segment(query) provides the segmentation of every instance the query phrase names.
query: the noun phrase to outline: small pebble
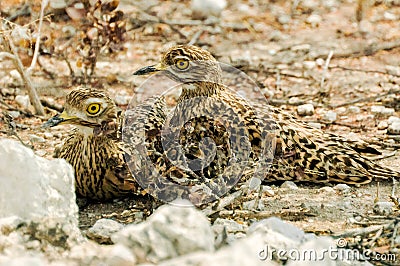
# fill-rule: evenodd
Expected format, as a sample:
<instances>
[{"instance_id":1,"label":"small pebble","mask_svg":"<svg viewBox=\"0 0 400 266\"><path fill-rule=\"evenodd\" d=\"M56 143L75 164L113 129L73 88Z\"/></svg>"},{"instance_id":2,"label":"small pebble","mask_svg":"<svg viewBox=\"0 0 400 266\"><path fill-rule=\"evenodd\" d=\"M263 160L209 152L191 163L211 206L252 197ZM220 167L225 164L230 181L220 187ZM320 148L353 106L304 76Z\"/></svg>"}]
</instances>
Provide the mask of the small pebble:
<instances>
[{"instance_id":1,"label":"small pebble","mask_svg":"<svg viewBox=\"0 0 400 266\"><path fill-rule=\"evenodd\" d=\"M262 192L266 194L267 196L271 197L275 196L275 192L274 191L270 186L265 185L263 186L262 187Z\"/></svg>"},{"instance_id":2,"label":"small pebble","mask_svg":"<svg viewBox=\"0 0 400 266\"><path fill-rule=\"evenodd\" d=\"M15 119L19 117L21 115L19 111L16 111L12 110L7 112Z\"/></svg>"},{"instance_id":3,"label":"small pebble","mask_svg":"<svg viewBox=\"0 0 400 266\"><path fill-rule=\"evenodd\" d=\"M394 122L388 126L387 130L388 134L390 134L399 135L400 133L400 122L396 122L398 121Z\"/></svg>"},{"instance_id":4,"label":"small pebble","mask_svg":"<svg viewBox=\"0 0 400 266\"><path fill-rule=\"evenodd\" d=\"M252 191L256 190L258 191L260 187L262 182L261 179L257 178L258 177L254 177L250 179L249 184L249 189Z\"/></svg>"},{"instance_id":5,"label":"small pebble","mask_svg":"<svg viewBox=\"0 0 400 266\"><path fill-rule=\"evenodd\" d=\"M42 143L46 142L44 138L33 134L29 135L29 137L31 142Z\"/></svg>"},{"instance_id":6,"label":"small pebble","mask_svg":"<svg viewBox=\"0 0 400 266\"><path fill-rule=\"evenodd\" d=\"M386 20L390 20L393 21L397 20L397 18L396 14L391 13L393 12L385 11L383 15Z\"/></svg>"},{"instance_id":7,"label":"small pebble","mask_svg":"<svg viewBox=\"0 0 400 266\"><path fill-rule=\"evenodd\" d=\"M289 24L291 20L291 16L286 14L283 14L278 17L278 22L283 25L288 24Z\"/></svg>"},{"instance_id":8,"label":"small pebble","mask_svg":"<svg viewBox=\"0 0 400 266\"><path fill-rule=\"evenodd\" d=\"M311 104L302 104L304 105L299 105L297 108L297 113L301 116L306 116L313 115L314 113L314 106Z\"/></svg>"},{"instance_id":9,"label":"small pebble","mask_svg":"<svg viewBox=\"0 0 400 266\"><path fill-rule=\"evenodd\" d=\"M360 113L361 109L357 106L349 106L348 109L349 112L354 113Z\"/></svg>"},{"instance_id":10,"label":"small pebble","mask_svg":"<svg viewBox=\"0 0 400 266\"><path fill-rule=\"evenodd\" d=\"M337 113L333 111L330 110L328 111L324 114L323 119L331 123L337 120Z\"/></svg>"},{"instance_id":11,"label":"small pebble","mask_svg":"<svg viewBox=\"0 0 400 266\"><path fill-rule=\"evenodd\" d=\"M346 107L340 107L336 109L336 113L338 114L342 114L346 113L347 110Z\"/></svg>"},{"instance_id":12,"label":"small pebble","mask_svg":"<svg viewBox=\"0 0 400 266\"><path fill-rule=\"evenodd\" d=\"M316 60L316 64L319 66L323 66L325 64L325 60L321 58L317 58Z\"/></svg>"},{"instance_id":13,"label":"small pebble","mask_svg":"<svg viewBox=\"0 0 400 266\"><path fill-rule=\"evenodd\" d=\"M15 70L10 71L10 75L13 79L14 81L18 82L22 82L22 81L21 77L18 71L14 69Z\"/></svg>"},{"instance_id":14,"label":"small pebble","mask_svg":"<svg viewBox=\"0 0 400 266\"><path fill-rule=\"evenodd\" d=\"M49 139L53 138L53 134L49 132L45 132L43 135L45 139Z\"/></svg>"},{"instance_id":15,"label":"small pebble","mask_svg":"<svg viewBox=\"0 0 400 266\"><path fill-rule=\"evenodd\" d=\"M334 186L333 189L344 194L349 192L351 188L346 184L338 184Z\"/></svg>"},{"instance_id":16,"label":"small pebble","mask_svg":"<svg viewBox=\"0 0 400 266\"><path fill-rule=\"evenodd\" d=\"M312 69L316 67L316 62L314 61L304 61L303 64L304 68L307 69Z\"/></svg>"},{"instance_id":17,"label":"small pebble","mask_svg":"<svg viewBox=\"0 0 400 266\"><path fill-rule=\"evenodd\" d=\"M316 14L313 14L309 16L306 20L306 22L312 26L313 27L315 27L320 26L318 25L322 22L322 18L321 16Z\"/></svg>"},{"instance_id":18,"label":"small pebble","mask_svg":"<svg viewBox=\"0 0 400 266\"><path fill-rule=\"evenodd\" d=\"M25 109L28 109L30 106L30 100L28 95L17 95L15 98L16 103L20 106Z\"/></svg>"},{"instance_id":19,"label":"small pebble","mask_svg":"<svg viewBox=\"0 0 400 266\"><path fill-rule=\"evenodd\" d=\"M333 193L335 192L334 188L327 186L320 188L319 191L327 193Z\"/></svg>"},{"instance_id":20,"label":"small pebble","mask_svg":"<svg viewBox=\"0 0 400 266\"><path fill-rule=\"evenodd\" d=\"M400 122L400 118L395 116L390 116L387 121L387 122L389 125L395 122Z\"/></svg>"},{"instance_id":21,"label":"small pebble","mask_svg":"<svg viewBox=\"0 0 400 266\"><path fill-rule=\"evenodd\" d=\"M286 188L294 190L297 190L298 188L298 186L292 181L285 181L281 186L281 188Z\"/></svg>"},{"instance_id":22,"label":"small pebble","mask_svg":"<svg viewBox=\"0 0 400 266\"><path fill-rule=\"evenodd\" d=\"M394 203L392 202L376 202L373 208L374 213L378 214L379 215L388 215L392 213L393 211L392 207L393 209Z\"/></svg>"},{"instance_id":23,"label":"small pebble","mask_svg":"<svg viewBox=\"0 0 400 266\"><path fill-rule=\"evenodd\" d=\"M321 129L322 127L323 126L319 123L315 122L308 122L308 125L312 127L317 129Z\"/></svg>"},{"instance_id":24,"label":"small pebble","mask_svg":"<svg viewBox=\"0 0 400 266\"><path fill-rule=\"evenodd\" d=\"M383 130L387 128L388 127L388 123L385 121L380 121L377 127L379 130Z\"/></svg>"}]
</instances>

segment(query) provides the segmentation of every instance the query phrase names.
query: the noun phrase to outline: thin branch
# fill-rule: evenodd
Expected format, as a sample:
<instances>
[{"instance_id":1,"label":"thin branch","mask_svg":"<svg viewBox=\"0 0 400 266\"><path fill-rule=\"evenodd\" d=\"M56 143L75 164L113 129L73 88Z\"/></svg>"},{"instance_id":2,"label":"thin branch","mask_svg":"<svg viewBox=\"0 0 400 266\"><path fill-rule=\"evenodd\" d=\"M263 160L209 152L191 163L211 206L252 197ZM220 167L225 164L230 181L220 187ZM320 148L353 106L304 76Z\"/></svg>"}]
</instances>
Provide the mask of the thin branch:
<instances>
[{"instance_id":1,"label":"thin branch","mask_svg":"<svg viewBox=\"0 0 400 266\"><path fill-rule=\"evenodd\" d=\"M333 55L333 51L331 50L329 53L327 58L326 61L323 71L323 73L320 85L320 90L323 90L325 80L326 76L329 66L329 64Z\"/></svg>"},{"instance_id":2,"label":"thin branch","mask_svg":"<svg viewBox=\"0 0 400 266\"><path fill-rule=\"evenodd\" d=\"M4 42L4 48L7 50L5 51L14 55L12 59L14 65L22 78L24 82L31 102L35 109L36 114L40 115L44 115L45 114L44 109L41 103L34 85L31 80L29 73L27 73L24 69L23 65L20 58L18 57L17 52L12 40L9 36L1 36L0 34L0 40L3 44Z\"/></svg>"},{"instance_id":3,"label":"thin branch","mask_svg":"<svg viewBox=\"0 0 400 266\"><path fill-rule=\"evenodd\" d=\"M36 64L37 59L39 54L40 43L41 37L41 31L43 22L44 14L45 7L47 6L49 0L42 0L41 7L39 22L38 31L35 45L35 49L32 61L30 67L26 70L28 74L29 73L32 71Z\"/></svg>"}]
</instances>

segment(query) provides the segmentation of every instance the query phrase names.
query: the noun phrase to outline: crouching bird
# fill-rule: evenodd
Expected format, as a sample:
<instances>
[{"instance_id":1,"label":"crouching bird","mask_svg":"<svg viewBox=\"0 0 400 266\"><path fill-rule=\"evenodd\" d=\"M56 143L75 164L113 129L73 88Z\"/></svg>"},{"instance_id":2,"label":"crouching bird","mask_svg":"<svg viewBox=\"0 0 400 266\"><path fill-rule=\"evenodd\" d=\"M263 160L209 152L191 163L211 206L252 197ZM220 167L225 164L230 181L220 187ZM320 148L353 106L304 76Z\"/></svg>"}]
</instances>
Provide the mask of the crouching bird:
<instances>
[{"instance_id":1,"label":"crouching bird","mask_svg":"<svg viewBox=\"0 0 400 266\"><path fill-rule=\"evenodd\" d=\"M189 118L181 129L179 142L185 151L185 155L190 159L204 153L198 144L204 136L214 138L217 149L213 163L209 164L204 167L192 167L194 171L209 178L215 177L223 172L219 167L226 166L232 159L239 160L233 155L240 149L250 151L249 158L255 162L262 160L274 153L270 160L265 161L269 166L269 170L265 175L265 181L289 180L314 182L318 183L335 182L351 184L365 184L376 178L387 179L393 177L399 177L400 173L380 165L365 157L364 153L380 154L380 152L363 141L353 141L337 135L313 128L298 120L290 114L281 109L265 104L250 103L240 96L222 84L222 71L220 66L209 52L194 46L181 45L170 48L163 54L159 63L151 66L143 67L133 74L138 75L144 75L158 72L181 84L182 90L178 100L176 109L180 112L180 117ZM212 112L220 113L223 109L228 119L229 112L233 111L232 119L239 118L235 131L227 132L225 135L220 131L228 128L221 126L219 119L208 119L207 115L212 118ZM245 135L250 146L241 145ZM223 138L227 139L228 143L221 140ZM237 135L232 137L233 132Z\"/></svg>"},{"instance_id":2,"label":"crouching bird","mask_svg":"<svg viewBox=\"0 0 400 266\"><path fill-rule=\"evenodd\" d=\"M127 166L124 160L123 144L120 140L119 132L120 122L120 113L114 102L106 93L102 91L80 87L73 90L67 94L63 112L51 118L42 125L46 128L62 124L70 124L76 126L64 140L61 146L55 153L54 157L63 158L72 165L75 171L75 183L77 195L86 198L96 200L105 200L132 195L137 191L138 187Z\"/></svg>"}]
</instances>

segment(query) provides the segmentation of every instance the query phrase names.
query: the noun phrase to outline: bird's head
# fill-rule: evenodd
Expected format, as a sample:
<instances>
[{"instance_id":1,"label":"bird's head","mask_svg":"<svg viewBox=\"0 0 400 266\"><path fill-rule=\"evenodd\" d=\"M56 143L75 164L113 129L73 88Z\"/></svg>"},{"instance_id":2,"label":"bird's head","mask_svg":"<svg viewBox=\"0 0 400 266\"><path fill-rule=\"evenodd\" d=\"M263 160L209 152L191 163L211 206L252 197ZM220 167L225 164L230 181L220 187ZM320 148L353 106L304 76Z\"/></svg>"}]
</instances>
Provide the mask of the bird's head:
<instances>
[{"instance_id":1,"label":"bird's head","mask_svg":"<svg viewBox=\"0 0 400 266\"><path fill-rule=\"evenodd\" d=\"M208 82L217 83L220 81L221 69L218 63L212 55L207 51L195 46L185 45L179 45L171 48L165 52L162 56L160 63L142 68L136 71L133 75L142 75L161 72L173 80L182 83L201 83Z\"/></svg>"},{"instance_id":2,"label":"bird's head","mask_svg":"<svg viewBox=\"0 0 400 266\"><path fill-rule=\"evenodd\" d=\"M101 125L105 122L109 122L116 118L117 118L117 108L113 100L104 92L100 91L81 87L81 88L74 89L66 96L66 100L63 112L51 118L43 124L43 127L53 127L60 124L72 124L83 130L89 130L97 127Z\"/></svg>"}]
</instances>

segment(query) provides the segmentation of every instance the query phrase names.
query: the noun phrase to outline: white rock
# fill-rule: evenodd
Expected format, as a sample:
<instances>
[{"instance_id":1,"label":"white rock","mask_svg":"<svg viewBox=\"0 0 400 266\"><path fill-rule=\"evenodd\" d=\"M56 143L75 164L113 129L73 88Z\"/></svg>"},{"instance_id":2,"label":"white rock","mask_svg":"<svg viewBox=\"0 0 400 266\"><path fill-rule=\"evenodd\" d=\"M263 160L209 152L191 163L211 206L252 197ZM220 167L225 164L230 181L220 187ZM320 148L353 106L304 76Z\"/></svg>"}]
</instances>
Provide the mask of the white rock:
<instances>
[{"instance_id":1,"label":"white rock","mask_svg":"<svg viewBox=\"0 0 400 266\"><path fill-rule=\"evenodd\" d=\"M380 121L377 127L379 130L383 130L387 128L388 126L388 122L384 121Z\"/></svg>"},{"instance_id":2,"label":"white rock","mask_svg":"<svg viewBox=\"0 0 400 266\"><path fill-rule=\"evenodd\" d=\"M113 245L99 245L93 242L89 241L72 247L68 255L68 259L80 262L76 265L108 265L112 266L127 265L136 265L137 259L128 248L124 246L119 244Z\"/></svg>"},{"instance_id":3,"label":"white rock","mask_svg":"<svg viewBox=\"0 0 400 266\"><path fill-rule=\"evenodd\" d=\"M16 103L20 106L25 109L28 109L29 108L31 104L30 105L30 100L28 95L17 95L15 98Z\"/></svg>"},{"instance_id":4,"label":"white rock","mask_svg":"<svg viewBox=\"0 0 400 266\"><path fill-rule=\"evenodd\" d=\"M212 16L219 17L222 11L226 8L227 4L226 0L191 0L191 5L192 13L195 18L206 18L210 16L211 15Z\"/></svg>"},{"instance_id":5,"label":"white rock","mask_svg":"<svg viewBox=\"0 0 400 266\"><path fill-rule=\"evenodd\" d=\"M289 24L291 20L291 16L287 14L283 14L278 17L278 22L283 25Z\"/></svg>"},{"instance_id":6,"label":"white rock","mask_svg":"<svg viewBox=\"0 0 400 266\"><path fill-rule=\"evenodd\" d=\"M271 217L254 223L250 226L248 230L248 234L258 233L262 233L266 234L271 231L277 233L281 235L280 240L279 238L273 241L269 241L272 245L275 241L278 247L282 247L285 241L285 237L288 241L287 246L292 246L300 243L305 240L306 234L300 229L295 226L285 222L280 219L276 217Z\"/></svg>"},{"instance_id":7,"label":"white rock","mask_svg":"<svg viewBox=\"0 0 400 266\"><path fill-rule=\"evenodd\" d=\"M67 4L65 0L53 0L51 1L50 2L50 7L54 9L63 9L68 6L67 5Z\"/></svg>"},{"instance_id":8,"label":"white rock","mask_svg":"<svg viewBox=\"0 0 400 266\"><path fill-rule=\"evenodd\" d=\"M400 122L400 118L395 116L390 116L387 121L387 122L389 125L395 122Z\"/></svg>"},{"instance_id":9,"label":"white rock","mask_svg":"<svg viewBox=\"0 0 400 266\"><path fill-rule=\"evenodd\" d=\"M389 134L393 134L397 135L400 134L400 120L398 123L397 121L392 123L388 126L388 130L387 128Z\"/></svg>"},{"instance_id":10,"label":"white rock","mask_svg":"<svg viewBox=\"0 0 400 266\"><path fill-rule=\"evenodd\" d=\"M297 190L298 188L298 186L292 181L285 181L281 186L281 188L286 188L294 190Z\"/></svg>"},{"instance_id":11,"label":"white rock","mask_svg":"<svg viewBox=\"0 0 400 266\"><path fill-rule=\"evenodd\" d=\"M321 58L317 58L316 60L316 64L321 67L322 66L325 64L325 60Z\"/></svg>"},{"instance_id":12,"label":"white rock","mask_svg":"<svg viewBox=\"0 0 400 266\"><path fill-rule=\"evenodd\" d=\"M49 160L36 156L32 150L25 147L18 142L4 138L0 140L0 186L2 190L0 194L0 217L5 217L14 215L28 220L45 219L49 219L53 218L77 226L78 222L77 216L78 208L75 202L74 174L71 166L61 159Z\"/></svg>"},{"instance_id":13,"label":"white rock","mask_svg":"<svg viewBox=\"0 0 400 266\"><path fill-rule=\"evenodd\" d=\"M387 108L384 106L371 106L371 111L373 114L380 115L385 115L389 116L394 114L395 111L394 108Z\"/></svg>"},{"instance_id":14,"label":"white rock","mask_svg":"<svg viewBox=\"0 0 400 266\"><path fill-rule=\"evenodd\" d=\"M332 123L333 122L337 120L337 113L333 111L330 110L328 111L324 114L323 119L327 121Z\"/></svg>"},{"instance_id":15,"label":"white rock","mask_svg":"<svg viewBox=\"0 0 400 266\"><path fill-rule=\"evenodd\" d=\"M156 210L145 222L138 224L132 224L127 226L117 233L111 236L112 242L122 244L130 248L133 253L137 256L139 260L156 262L197 251L214 251L214 235L208 220L201 212L192 207L182 207L170 205L163 205ZM186 205L190 203L185 202Z\"/></svg>"},{"instance_id":16,"label":"white rock","mask_svg":"<svg viewBox=\"0 0 400 266\"><path fill-rule=\"evenodd\" d=\"M314 106L311 104L302 104L304 105L299 105L297 108L297 113L301 116L306 116L313 115L314 113Z\"/></svg>"},{"instance_id":17,"label":"white rock","mask_svg":"<svg viewBox=\"0 0 400 266\"><path fill-rule=\"evenodd\" d=\"M216 226L220 226L220 225L224 226L227 232L232 233L240 232L244 231L244 226L241 224L240 224L233 220L227 219L217 218L214 222L213 227Z\"/></svg>"},{"instance_id":18,"label":"white rock","mask_svg":"<svg viewBox=\"0 0 400 266\"><path fill-rule=\"evenodd\" d=\"M314 61L304 61L303 64L304 68L307 69L312 69L316 67L316 62Z\"/></svg>"},{"instance_id":19,"label":"white rock","mask_svg":"<svg viewBox=\"0 0 400 266\"><path fill-rule=\"evenodd\" d=\"M276 194L275 193L273 189L270 186L264 185L262 187L262 192L266 194L267 196L272 197Z\"/></svg>"},{"instance_id":20,"label":"white rock","mask_svg":"<svg viewBox=\"0 0 400 266\"><path fill-rule=\"evenodd\" d=\"M349 106L348 109L349 112L354 113L360 113L361 110L360 107L356 106Z\"/></svg>"},{"instance_id":21,"label":"white rock","mask_svg":"<svg viewBox=\"0 0 400 266\"><path fill-rule=\"evenodd\" d=\"M244 265L261 266L278 266L278 263L273 261L271 257L267 258L259 257L258 255L264 248L267 244L262 235L260 234L254 234L254 235L237 240L230 245L224 247L213 253L198 252L190 254L160 263L159 266L185 266L189 265L208 266L212 265L229 266L240 266Z\"/></svg>"},{"instance_id":22,"label":"white rock","mask_svg":"<svg viewBox=\"0 0 400 266\"><path fill-rule=\"evenodd\" d=\"M394 203L392 202L376 202L373 208L374 213L378 214L379 215L389 215L394 212L393 211Z\"/></svg>"},{"instance_id":23,"label":"white rock","mask_svg":"<svg viewBox=\"0 0 400 266\"><path fill-rule=\"evenodd\" d=\"M308 122L308 125L312 127L317 129L321 129L322 127L321 123L313 122Z\"/></svg>"},{"instance_id":24,"label":"white rock","mask_svg":"<svg viewBox=\"0 0 400 266\"><path fill-rule=\"evenodd\" d=\"M313 14L309 16L306 20L307 24L308 22L312 27L316 27L322 22L322 18L321 16L316 14Z\"/></svg>"},{"instance_id":25,"label":"white rock","mask_svg":"<svg viewBox=\"0 0 400 266\"><path fill-rule=\"evenodd\" d=\"M19 83L22 82L22 79L18 71L14 69L15 70L10 71L10 75L13 79L14 81Z\"/></svg>"},{"instance_id":26,"label":"white rock","mask_svg":"<svg viewBox=\"0 0 400 266\"><path fill-rule=\"evenodd\" d=\"M43 135L45 139L52 139L53 138L53 134L49 132L44 132Z\"/></svg>"},{"instance_id":27,"label":"white rock","mask_svg":"<svg viewBox=\"0 0 400 266\"><path fill-rule=\"evenodd\" d=\"M335 192L334 188L326 186L321 188L318 190L324 193L333 193Z\"/></svg>"},{"instance_id":28,"label":"white rock","mask_svg":"<svg viewBox=\"0 0 400 266\"><path fill-rule=\"evenodd\" d=\"M105 243L110 244L112 243L110 238L112 234L113 234L119 231L124 228L124 225L113 220L109 219L101 219L96 221L96 222L92 227L88 229L87 234L88 238L94 240L99 243L103 244Z\"/></svg>"},{"instance_id":29,"label":"white rock","mask_svg":"<svg viewBox=\"0 0 400 266\"><path fill-rule=\"evenodd\" d=\"M291 266L334 266L338 265L336 258L330 258L330 256L326 255L327 251L335 247L333 238L328 237L321 237L308 241L301 245L297 252L292 253L293 256L290 256L286 265ZM306 259L301 255L306 254ZM299 257L296 256L299 255Z\"/></svg>"},{"instance_id":30,"label":"white rock","mask_svg":"<svg viewBox=\"0 0 400 266\"><path fill-rule=\"evenodd\" d=\"M128 105L130 101L132 98L131 96L122 94L119 94L115 96L114 100L117 105Z\"/></svg>"},{"instance_id":31,"label":"white rock","mask_svg":"<svg viewBox=\"0 0 400 266\"><path fill-rule=\"evenodd\" d=\"M262 182L260 178L254 177L252 177L249 181L249 189L252 191L258 191L260 187Z\"/></svg>"},{"instance_id":32,"label":"white rock","mask_svg":"<svg viewBox=\"0 0 400 266\"><path fill-rule=\"evenodd\" d=\"M386 20L393 20L391 21L397 20L397 16L391 12L389 11L385 11L383 15Z\"/></svg>"},{"instance_id":33,"label":"white rock","mask_svg":"<svg viewBox=\"0 0 400 266\"><path fill-rule=\"evenodd\" d=\"M349 192L351 188L346 184L338 184L333 187L336 191L343 193L344 194L345 194Z\"/></svg>"},{"instance_id":34,"label":"white rock","mask_svg":"<svg viewBox=\"0 0 400 266\"><path fill-rule=\"evenodd\" d=\"M8 112L14 119L19 117L20 116L20 112L19 111L15 111L11 110L12 111L8 111Z\"/></svg>"}]
</instances>

